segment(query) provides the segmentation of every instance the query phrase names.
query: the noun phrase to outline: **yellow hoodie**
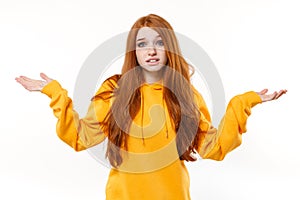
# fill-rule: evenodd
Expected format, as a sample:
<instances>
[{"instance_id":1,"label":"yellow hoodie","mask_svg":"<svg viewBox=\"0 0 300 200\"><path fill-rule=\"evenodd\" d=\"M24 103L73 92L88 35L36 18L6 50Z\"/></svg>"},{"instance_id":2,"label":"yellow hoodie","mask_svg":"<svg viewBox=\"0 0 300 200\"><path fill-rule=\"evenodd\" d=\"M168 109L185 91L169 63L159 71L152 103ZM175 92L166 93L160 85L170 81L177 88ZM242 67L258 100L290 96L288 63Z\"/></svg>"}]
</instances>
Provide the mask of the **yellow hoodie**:
<instances>
[{"instance_id":1,"label":"yellow hoodie","mask_svg":"<svg viewBox=\"0 0 300 200\"><path fill-rule=\"evenodd\" d=\"M106 188L106 200L190 200L189 187L190 182L188 172L183 161L179 159L175 139L176 134L172 127L170 119L162 98L162 86L156 83L154 84L144 84L141 88L141 92L144 97L143 108L143 113L140 111L133 121L128 139L128 151L121 150L123 157L123 162L119 168L112 168L110 172ZM108 135L100 129L99 122L103 121L111 106L114 98L109 98L105 100L96 98L92 100L85 117L81 119L73 108L72 100L69 98L66 90L62 88L58 82L54 80L44 87L42 92L51 98L50 106L58 120L56 129L59 137L78 152L103 142ZM212 126L210 116L205 103L201 95L194 88L194 94L196 103L200 111L200 120L199 125L204 134L199 135L200 145L197 151L203 159L223 160L226 154L241 144L241 137L242 133L246 132L246 123L247 119L251 113L251 108L262 101L259 96L253 91L233 97L227 107L226 112L217 130ZM96 94L107 91L113 91L117 83L109 79L102 84L102 85ZM143 131L141 131L141 119L143 119Z\"/></svg>"}]
</instances>

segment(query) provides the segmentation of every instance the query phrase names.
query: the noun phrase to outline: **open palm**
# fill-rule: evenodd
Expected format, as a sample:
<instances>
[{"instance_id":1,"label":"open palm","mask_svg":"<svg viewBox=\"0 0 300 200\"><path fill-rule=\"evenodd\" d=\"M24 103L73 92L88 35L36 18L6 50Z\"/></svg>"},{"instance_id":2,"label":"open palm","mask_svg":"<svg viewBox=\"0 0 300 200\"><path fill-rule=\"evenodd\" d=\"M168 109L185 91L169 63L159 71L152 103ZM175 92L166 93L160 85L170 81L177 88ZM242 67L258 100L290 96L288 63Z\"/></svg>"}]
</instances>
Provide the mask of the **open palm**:
<instances>
[{"instance_id":1,"label":"open palm","mask_svg":"<svg viewBox=\"0 0 300 200\"><path fill-rule=\"evenodd\" d=\"M30 91L41 91L45 85L46 85L52 81L54 79L49 78L46 74L42 73L40 73L40 77L44 80L37 80L29 78L25 76L21 76L14 79L19 83L26 89Z\"/></svg>"},{"instance_id":2,"label":"open palm","mask_svg":"<svg viewBox=\"0 0 300 200\"><path fill-rule=\"evenodd\" d=\"M281 90L278 92L276 91L271 94L267 94L268 90L269 89L264 89L261 91L256 93L260 96L260 97L263 103L264 102L278 99L280 97L288 91L285 89Z\"/></svg>"}]
</instances>

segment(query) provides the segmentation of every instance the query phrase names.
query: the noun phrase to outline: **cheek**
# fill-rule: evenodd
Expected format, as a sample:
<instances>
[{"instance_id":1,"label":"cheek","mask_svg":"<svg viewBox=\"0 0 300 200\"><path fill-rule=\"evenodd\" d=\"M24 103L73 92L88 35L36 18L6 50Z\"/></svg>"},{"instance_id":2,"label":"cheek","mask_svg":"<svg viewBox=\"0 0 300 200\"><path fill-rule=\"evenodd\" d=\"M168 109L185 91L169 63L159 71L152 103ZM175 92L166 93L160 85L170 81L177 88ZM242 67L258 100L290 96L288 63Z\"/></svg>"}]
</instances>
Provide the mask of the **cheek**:
<instances>
[{"instance_id":1,"label":"cheek","mask_svg":"<svg viewBox=\"0 0 300 200\"><path fill-rule=\"evenodd\" d=\"M161 57L163 61L163 64L166 64L167 62L167 56L165 52L161 52Z\"/></svg>"},{"instance_id":2,"label":"cheek","mask_svg":"<svg viewBox=\"0 0 300 200\"><path fill-rule=\"evenodd\" d=\"M142 51L138 51L137 49L136 54L136 56L139 63L142 64L140 63L144 60L143 57L143 52Z\"/></svg>"}]
</instances>

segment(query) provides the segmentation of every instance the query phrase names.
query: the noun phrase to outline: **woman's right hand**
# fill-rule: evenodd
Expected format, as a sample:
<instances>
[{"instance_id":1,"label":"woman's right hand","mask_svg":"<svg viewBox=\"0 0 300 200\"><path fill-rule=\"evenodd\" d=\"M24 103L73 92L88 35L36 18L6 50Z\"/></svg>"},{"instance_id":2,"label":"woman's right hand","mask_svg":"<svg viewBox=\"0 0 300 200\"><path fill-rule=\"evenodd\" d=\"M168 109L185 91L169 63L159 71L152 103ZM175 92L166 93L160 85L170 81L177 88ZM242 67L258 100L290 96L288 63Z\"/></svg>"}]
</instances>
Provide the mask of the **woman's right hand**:
<instances>
[{"instance_id":1,"label":"woman's right hand","mask_svg":"<svg viewBox=\"0 0 300 200\"><path fill-rule=\"evenodd\" d=\"M14 79L19 83L26 89L29 91L41 91L43 88L45 86L53 80L54 79L49 78L46 74L42 73L40 73L40 77L44 80L37 80L29 78L25 76L21 76Z\"/></svg>"}]
</instances>

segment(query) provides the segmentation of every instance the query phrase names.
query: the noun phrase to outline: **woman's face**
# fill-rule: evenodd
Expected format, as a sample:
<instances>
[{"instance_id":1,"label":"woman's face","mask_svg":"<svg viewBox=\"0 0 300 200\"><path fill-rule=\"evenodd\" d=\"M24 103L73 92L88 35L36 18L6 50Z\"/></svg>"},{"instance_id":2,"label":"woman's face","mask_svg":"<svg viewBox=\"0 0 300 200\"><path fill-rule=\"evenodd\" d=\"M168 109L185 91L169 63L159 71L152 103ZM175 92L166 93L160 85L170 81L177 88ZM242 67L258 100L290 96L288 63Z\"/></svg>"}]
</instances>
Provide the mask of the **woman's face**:
<instances>
[{"instance_id":1,"label":"woman's face","mask_svg":"<svg viewBox=\"0 0 300 200\"><path fill-rule=\"evenodd\" d=\"M161 70L166 64L167 63L167 59L164 44L160 35L154 30L148 27L144 27L140 29L139 29L138 33L136 37L136 54L137 60L140 66L145 70L149 72L157 72Z\"/></svg>"}]
</instances>

